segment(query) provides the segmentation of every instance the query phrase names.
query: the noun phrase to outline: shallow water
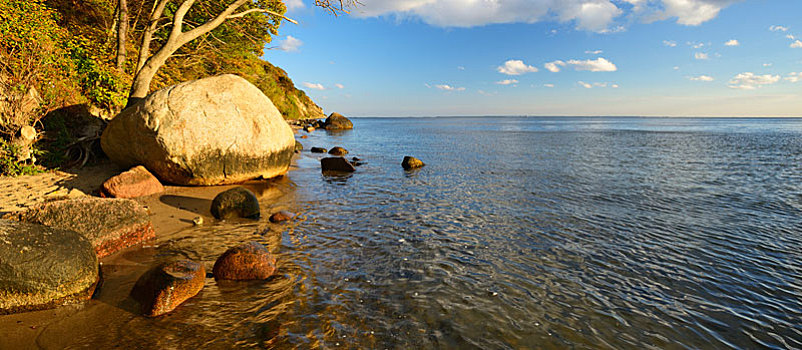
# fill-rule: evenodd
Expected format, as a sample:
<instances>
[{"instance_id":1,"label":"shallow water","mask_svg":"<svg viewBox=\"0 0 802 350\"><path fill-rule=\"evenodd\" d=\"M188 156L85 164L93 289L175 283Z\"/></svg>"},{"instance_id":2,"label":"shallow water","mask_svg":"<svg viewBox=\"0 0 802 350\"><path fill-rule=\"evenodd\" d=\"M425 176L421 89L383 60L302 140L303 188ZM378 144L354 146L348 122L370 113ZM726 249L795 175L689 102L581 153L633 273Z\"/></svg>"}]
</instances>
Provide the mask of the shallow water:
<instances>
[{"instance_id":1,"label":"shallow water","mask_svg":"<svg viewBox=\"0 0 802 350\"><path fill-rule=\"evenodd\" d=\"M319 171L319 156L305 151L288 178L271 184L283 194L264 206L294 210L301 218L288 226L265 222L212 222L162 238L158 246L124 252L103 267L106 280L97 301L53 313L57 319L35 340L40 346L53 348L124 344L145 348L313 347L338 348L801 348L802 340L802 119L532 118L475 118L385 119L354 119L355 130L338 133L316 132L302 142L306 148L342 146L367 162L350 176L325 176ZM218 283L209 277L202 293L165 318L147 319L136 315L136 306L126 295L143 266L177 255L202 260L210 271L215 258L229 246L253 239L266 243L279 256L279 275L264 282ZM404 155L414 155L428 164L423 169L405 173L399 164Z\"/></svg>"}]
</instances>

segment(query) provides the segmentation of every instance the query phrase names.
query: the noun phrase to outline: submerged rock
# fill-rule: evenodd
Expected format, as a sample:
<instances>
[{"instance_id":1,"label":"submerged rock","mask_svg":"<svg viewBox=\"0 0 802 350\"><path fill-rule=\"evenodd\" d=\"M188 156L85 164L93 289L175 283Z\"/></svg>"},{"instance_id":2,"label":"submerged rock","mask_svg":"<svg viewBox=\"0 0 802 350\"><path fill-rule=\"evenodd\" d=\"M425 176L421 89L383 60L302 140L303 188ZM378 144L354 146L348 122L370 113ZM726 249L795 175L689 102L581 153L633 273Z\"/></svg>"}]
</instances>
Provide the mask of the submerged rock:
<instances>
[{"instance_id":1,"label":"submerged rock","mask_svg":"<svg viewBox=\"0 0 802 350\"><path fill-rule=\"evenodd\" d=\"M298 141L296 139L295 143L295 147L294 149L295 153L300 153L304 148L302 144Z\"/></svg>"},{"instance_id":2,"label":"submerged rock","mask_svg":"<svg viewBox=\"0 0 802 350\"><path fill-rule=\"evenodd\" d=\"M85 236L70 230L48 227L40 225L0 219L0 314L46 309L70 302L90 299L98 280L98 261L93 246Z\"/></svg>"},{"instance_id":3,"label":"submerged rock","mask_svg":"<svg viewBox=\"0 0 802 350\"><path fill-rule=\"evenodd\" d=\"M63 229L73 230L85 236L94 247L99 258L112 254L120 250L140 243L155 237L155 232L146 210L136 201L129 199L108 199L87 197L89 198L72 199L48 202L39 205L16 215L17 220Z\"/></svg>"},{"instance_id":4,"label":"submerged rock","mask_svg":"<svg viewBox=\"0 0 802 350\"><path fill-rule=\"evenodd\" d=\"M215 279L224 280L254 280L265 279L271 276L276 270L276 259L262 244L252 241L229 249L216 260L213 268L213 272Z\"/></svg>"},{"instance_id":5,"label":"submerged rock","mask_svg":"<svg viewBox=\"0 0 802 350\"><path fill-rule=\"evenodd\" d=\"M322 172L353 172L356 170L354 166L343 157L329 157L321 159L321 166Z\"/></svg>"},{"instance_id":6,"label":"submerged rock","mask_svg":"<svg viewBox=\"0 0 802 350\"><path fill-rule=\"evenodd\" d=\"M222 220L233 217L238 217L252 219L260 219L260 208L258 199L253 192L243 187L237 187L218 194L212 201L211 212L215 218Z\"/></svg>"},{"instance_id":7,"label":"submerged rock","mask_svg":"<svg viewBox=\"0 0 802 350\"><path fill-rule=\"evenodd\" d=\"M128 170L105 181L101 187L101 195L106 197L121 198L135 198L163 192L164 188L157 178L150 173L144 166L137 166Z\"/></svg>"},{"instance_id":8,"label":"submerged rock","mask_svg":"<svg viewBox=\"0 0 802 350\"><path fill-rule=\"evenodd\" d=\"M341 147L337 146L335 147L334 147L328 152L330 155L339 156L344 156L348 154L349 152L345 149Z\"/></svg>"},{"instance_id":9,"label":"submerged rock","mask_svg":"<svg viewBox=\"0 0 802 350\"><path fill-rule=\"evenodd\" d=\"M293 132L271 101L257 88L241 77L228 74L183 83L154 92L141 101L124 110L109 123L101 136L101 145L105 153L115 162L126 167L141 165L152 171L162 180L183 185L212 185L236 183L260 177L271 178L286 173L289 168L294 149Z\"/></svg>"},{"instance_id":10,"label":"submerged rock","mask_svg":"<svg viewBox=\"0 0 802 350\"><path fill-rule=\"evenodd\" d=\"M323 124L326 130L340 130L353 129L353 123L347 118L340 114L335 112L330 114Z\"/></svg>"},{"instance_id":11,"label":"submerged rock","mask_svg":"<svg viewBox=\"0 0 802 350\"><path fill-rule=\"evenodd\" d=\"M131 296L141 304L141 311L143 315L150 317L160 316L174 310L178 306L201 291L204 285L206 273L202 264L189 260L178 260L160 264L152 268L139 278L131 292Z\"/></svg>"},{"instance_id":12,"label":"submerged rock","mask_svg":"<svg viewBox=\"0 0 802 350\"><path fill-rule=\"evenodd\" d=\"M325 153L328 151L324 148L320 147L312 147L310 150L311 153Z\"/></svg>"},{"instance_id":13,"label":"submerged rock","mask_svg":"<svg viewBox=\"0 0 802 350\"><path fill-rule=\"evenodd\" d=\"M409 156L405 156L402 162L402 166L405 170L409 170L419 168L425 166L425 164L420 160L414 157Z\"/></svg>"},{"instance_id":14,"label":"submerged rock","mask_svg":"<svg viewBox=\"0 0 802 350\"><path fill-rule=\"evenodd\" d=\"M294 214L286 211L280 211L275 213L270 216L269 221L273 223L277 223L291 220L294 218Z\"/></svg>"}]
</instances>

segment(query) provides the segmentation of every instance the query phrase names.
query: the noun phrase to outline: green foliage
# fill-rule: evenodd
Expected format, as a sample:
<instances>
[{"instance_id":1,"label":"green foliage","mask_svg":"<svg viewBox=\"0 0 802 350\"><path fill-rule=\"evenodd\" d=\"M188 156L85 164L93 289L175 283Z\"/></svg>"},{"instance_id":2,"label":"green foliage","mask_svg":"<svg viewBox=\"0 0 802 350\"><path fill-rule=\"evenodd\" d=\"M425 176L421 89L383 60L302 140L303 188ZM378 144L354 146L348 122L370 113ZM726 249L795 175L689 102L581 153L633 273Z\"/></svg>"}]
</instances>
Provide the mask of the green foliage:
<instances>
[{"instance_id":1,"label":"green foliage","mask_svg":"<svg viewBox=\"0 0 802 350\"><path fill-rule=\"evenodd\" d=\"M67 43L67 47L74 65L78 83L86 98L93 104L105 109L112 109L125 104L127 96L125 87L119 74L115 71L108 64L104 65L99 57L91 54L87 49L92 43L85 37L75 37Z\"/></svg>"},{"instance_id":2,"label":"green foliage","mask_svg":"<svg viewBox=\"0 0 802 350\"><path fill-rule=\"evenodd\" d=\"M19 147L0 139L0 176L10 176L31 175L43 172L41 167L25 162L17 162L18 156L21 150ZM34 157L41 153L34 149Z\"/></svg>"}]
</instances>

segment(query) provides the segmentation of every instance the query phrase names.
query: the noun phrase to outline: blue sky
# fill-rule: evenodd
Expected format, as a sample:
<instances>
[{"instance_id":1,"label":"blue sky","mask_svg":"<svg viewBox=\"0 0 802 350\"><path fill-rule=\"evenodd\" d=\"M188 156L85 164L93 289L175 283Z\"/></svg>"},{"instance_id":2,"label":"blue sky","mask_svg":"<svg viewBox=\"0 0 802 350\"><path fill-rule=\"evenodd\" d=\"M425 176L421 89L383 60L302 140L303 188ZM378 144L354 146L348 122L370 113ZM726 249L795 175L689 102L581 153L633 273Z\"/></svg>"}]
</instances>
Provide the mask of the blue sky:
<instances>
[{"instance_id":1,"label":"blue sky","mask_svg":"<svg viewBox=\"0 0 802 350\"><path fill-rule=\"evenodd\" d=\"M328 113L335 111L351 116L531 115L539 116L584 115L705 116L802 116L802 0L361 0L361 4L338 18L314 6L310 0L288 0L288 16L300 24L284 23L264 58L285 69L298 86Z\"/></svg>"}]
</instances>

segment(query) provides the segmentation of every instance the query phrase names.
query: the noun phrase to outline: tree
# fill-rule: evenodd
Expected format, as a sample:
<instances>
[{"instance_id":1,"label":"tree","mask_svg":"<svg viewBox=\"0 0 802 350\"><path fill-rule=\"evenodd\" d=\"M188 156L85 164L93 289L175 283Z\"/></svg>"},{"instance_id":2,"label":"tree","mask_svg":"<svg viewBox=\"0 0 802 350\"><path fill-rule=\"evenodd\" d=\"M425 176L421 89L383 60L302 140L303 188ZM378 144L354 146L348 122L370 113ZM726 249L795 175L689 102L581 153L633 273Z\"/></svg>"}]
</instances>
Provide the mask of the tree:
<instances>
[{"instance_id":1,"label":"tree","mask_svg":"<svg viewBox=\"0 0 802 350\"><path fill-rule=\"evenodd\" d=\"M170 0L155 0L152 5L149 20L143 32L136 68L129 95L127 107L144 98L150 91L151 82L158 71L176 51L185 45L211 32L227 21L254 15L267 15L271 22L267 24L277 29L282 19L297 23L283 15L286 8L281 0L230 0L224 1L200 0L183 0L178 3L174 3ZM336 14L346 11L346 7L356 4L356 0L315 0L315 5ZM191 23L187 20L187 16L196 4L195 10L208 14L201 23ZM167 36L163 39L159 48L151 55L151 46L155 37L160 34ZM171 17L163 17L165 12L172 13ZM159 31L170 28L165 34ZM186 25L191 29L184 31ZM163 23L165 19L169 19L168 23Z\"/></svg>"},{"instance_id":2,"label":"tree","mask_svg":"<svg viewBox=\"0 0 802 350\"><path fill-rule=\"evenodd\" d=\"M118 17L116 18L118 22L117 31L117 45L116 66L119 72L123 72L126 59L126 44L128 36L128 21L129 23L127 0L118 0L117 11Z\"/></svg>"}]
</instances>

